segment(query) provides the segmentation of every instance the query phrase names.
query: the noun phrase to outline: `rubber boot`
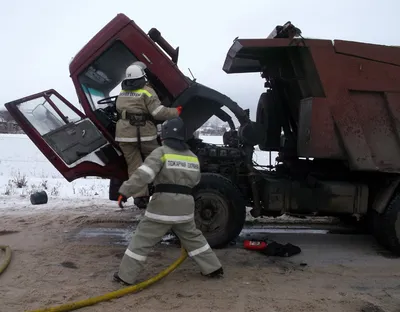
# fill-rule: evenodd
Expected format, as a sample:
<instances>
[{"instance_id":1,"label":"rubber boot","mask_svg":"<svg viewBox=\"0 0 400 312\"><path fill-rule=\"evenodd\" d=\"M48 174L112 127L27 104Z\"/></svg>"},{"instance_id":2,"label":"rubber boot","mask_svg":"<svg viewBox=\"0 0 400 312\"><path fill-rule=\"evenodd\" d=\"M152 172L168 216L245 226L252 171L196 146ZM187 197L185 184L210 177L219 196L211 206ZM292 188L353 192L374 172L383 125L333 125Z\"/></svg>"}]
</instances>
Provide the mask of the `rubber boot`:
<instances>
[{"instance_id":1,"label":"rubber boot","mask_svg":"<svg viewBox=\"0 0 400 312\"><path fill-rule=\"evenodd\" d=\"M129 286L134 284L131 284L127 283L120 278L118 274L118 272L115 272L113 276L113 279L114 281L119 283L125 286Z\"/></svg>"},{"instance_id":2,"label":"rubber boot","mask_svg":"<svg viewBox=\"0 0 400 312\"><path fill-rule=\"evenodd\" d=\"M222 267L218 269L217 270L205 275L202 272L201 275L211 278L219 278L223 276L224 272Z\"/></svg>"}]
</instances>

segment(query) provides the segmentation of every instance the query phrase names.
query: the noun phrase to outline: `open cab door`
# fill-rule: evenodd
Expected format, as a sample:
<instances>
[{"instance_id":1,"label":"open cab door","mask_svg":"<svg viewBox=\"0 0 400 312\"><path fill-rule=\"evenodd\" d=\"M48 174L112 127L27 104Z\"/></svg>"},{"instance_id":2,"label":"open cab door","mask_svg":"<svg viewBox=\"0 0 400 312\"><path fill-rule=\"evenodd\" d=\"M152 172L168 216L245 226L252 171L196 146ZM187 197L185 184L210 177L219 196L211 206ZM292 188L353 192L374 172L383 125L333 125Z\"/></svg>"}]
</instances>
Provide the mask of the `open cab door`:
<instances>
[{"instance_id":1,"label":"open cab door","mask_svg":"<svg viewBox=\"0 0 400 312\"><path fill-rule=\"evenodd\" d=\"M22 129L38 148L62 175L70 182L78 178L88 176L97 176L105 178L115 178L123 180L127 179L126 163L122 154L109 135L104 135L99 126L70 103L55 90L48 90L4 104L7 109Z\"/></svg>"}]
</instances>

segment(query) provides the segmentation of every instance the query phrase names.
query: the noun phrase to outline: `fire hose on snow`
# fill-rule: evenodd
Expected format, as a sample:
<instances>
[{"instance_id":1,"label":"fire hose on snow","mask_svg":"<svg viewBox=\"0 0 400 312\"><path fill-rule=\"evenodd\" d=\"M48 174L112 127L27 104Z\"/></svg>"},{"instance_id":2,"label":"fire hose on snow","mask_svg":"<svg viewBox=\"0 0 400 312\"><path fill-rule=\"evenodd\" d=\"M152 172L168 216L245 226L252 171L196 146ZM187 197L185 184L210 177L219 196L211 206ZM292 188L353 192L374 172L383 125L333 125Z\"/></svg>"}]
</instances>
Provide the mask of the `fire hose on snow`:
<instances>
[{"instance_id":1,"label":"fire hose on snow","mask_svg":"<svg viewBox=\"0 0 400 312\"><path fill-rule=\"evenodd\" d=\"M181 256L173 263L167 268L155 276L143 282L130 286L111 292L99 296L86 299L74 302L64 304L57 306L51 307L28 311L29 312L60 312L71 311L96 304L100 302L106 301L118 298L128 294L140 291L145 288L155 283L163 278L169 274L177 268L181 264L182 264L187 257L187 252L182 246L181 251ZM11 258L11 250L9 246L0 246L0 249L4 249L6 254L5 258L5 262L0 265L0 274L4 271L10 262Z\"/></svg>"}]
</instances>

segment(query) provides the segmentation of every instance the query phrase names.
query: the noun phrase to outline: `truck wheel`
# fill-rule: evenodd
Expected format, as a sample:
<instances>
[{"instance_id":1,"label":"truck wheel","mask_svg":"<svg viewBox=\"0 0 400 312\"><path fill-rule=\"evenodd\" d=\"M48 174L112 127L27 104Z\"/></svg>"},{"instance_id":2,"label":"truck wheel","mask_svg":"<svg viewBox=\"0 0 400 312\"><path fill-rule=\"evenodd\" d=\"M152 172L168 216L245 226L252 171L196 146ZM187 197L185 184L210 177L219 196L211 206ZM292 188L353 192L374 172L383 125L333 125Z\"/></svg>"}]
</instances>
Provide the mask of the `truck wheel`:
<instances>
[{"instance_id":1,"label":"truck wheel","mask_svg":"<svg viewBox=\"0 0 400 312\"><path fill-rule=\"evenodd\" d=\"M36 205L47 204L48 200L48 198L47 193L43 190L31 194L30 197L30 201L32 205Z\"/></svg>"},{"instance_id":2,"label":"truck wheel","mask_svg":"<svg viewBox=\"0 0 400 312\"><path fill-rule=\"evenodd\" d=\"M400 256L400 193L391 200L385 212L381 215L376 214L374 220L375 225L374 228L374 235L379 243L388 249L394 254Z\"/></svg>"},{"instance_id":3,"label":"truck wheel","mask_svg":"<svg viewBox=\"0 0 400 312\"><path fill-rule=\"evenodd\" d=\"M199 184L194 188L193 193L195 204L195 220L197 228L202 231L209 244L213 248L221 248L225 246L237 237L241 231L245 222L246 212L245 202L239 189L228 179L218 174L207 173L203 173Z\"/></svg>"},{"instance_id":4,"label":"truck wheel","mask_svg":"<svg viewBox=\"0 0 400 312\"><path fill-rule=\"evenodd\" d=\"M385 240L383 239L382 222L382 216L377 213L376 211L372 210L367 213L366 218L367 228L366 228L369 234L373 235L377 242L383 246L387 248L387 246L385 246Z\"/></svg>"}]
</instances>

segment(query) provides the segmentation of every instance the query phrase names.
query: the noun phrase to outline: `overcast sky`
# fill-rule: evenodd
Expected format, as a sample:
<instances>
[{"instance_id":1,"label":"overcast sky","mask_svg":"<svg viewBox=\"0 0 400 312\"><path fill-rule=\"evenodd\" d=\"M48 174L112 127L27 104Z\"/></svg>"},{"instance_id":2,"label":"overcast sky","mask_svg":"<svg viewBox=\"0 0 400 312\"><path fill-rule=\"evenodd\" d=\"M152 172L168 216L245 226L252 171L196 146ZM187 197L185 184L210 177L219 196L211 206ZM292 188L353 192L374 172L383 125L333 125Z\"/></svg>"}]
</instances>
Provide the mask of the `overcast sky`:
<instances>
[{"instance_id":1,"label":"overcast sky","mask_svg":"<svg viewBox=\"0 0 400 312\"><path fill-rule=\"evenodd\" d=\"M2 72L0 80L1 88L0 98L1 106L8 101L51 88L56 89L74 104L78 104L68 69L71 58L107 23L119 13L123 13L132 19L147 33L150 28L155 27L159 29L164 37L175 47L180 46L179 68L189 76L188 66L199 82L226 94L245 108L249 108L254 112L258 98L263 89L263 81L258 74L227 75L222 69L226 54L235 37L246 38L266 37L277 24L281 25L289 20L302 30L303 36L316 38L352 40L391 45L400 45L400 37L398 24L399 0L346 0L325 1L309 0L298 1L290 0L286 1L252 0L247 2L235 0L170 1L158 0L147 1L109 0L80 0L60 1L40 0L8 1L2 0L0 13L1 65Z\"/></svg>"}]
</instances>

